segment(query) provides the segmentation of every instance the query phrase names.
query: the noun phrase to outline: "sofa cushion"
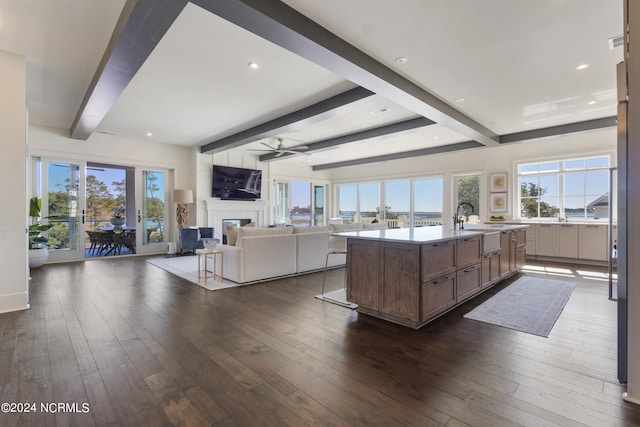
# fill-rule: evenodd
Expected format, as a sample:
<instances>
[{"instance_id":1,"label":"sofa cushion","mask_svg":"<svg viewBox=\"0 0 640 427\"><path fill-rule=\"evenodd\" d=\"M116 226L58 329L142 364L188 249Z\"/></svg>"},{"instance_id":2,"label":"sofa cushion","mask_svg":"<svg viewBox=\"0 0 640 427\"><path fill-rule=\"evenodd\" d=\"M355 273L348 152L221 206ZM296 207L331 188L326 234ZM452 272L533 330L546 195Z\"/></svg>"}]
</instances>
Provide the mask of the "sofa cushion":
<instances>
[{"instance_id":1,"label":"sofa cushion","mask_svg":"<svg viewBox=\"0 0 640 427\"><path fill-rule=\"evenodd\" d=\"M331 224L329 225L331 232L351 231L362 230L363 228L363 224L361 223L354 223L350 224Z\"/></svg>"},{"instance_id":2,"label":"sofa cushion","mask_svg":"<svg viewBox=\"0 0 640 427\"><path fill-rule=\"evenodd\" d=\"M237 241L238 233L238 228L231 224L227 224L226 228L227 236L227 244L231 246L235 246ZM249 227L255 227L255 222L251 222L240 228Z\"/></svg>"},{"instance_id":3,"label":"sofa cushion","mask_svg":"<svg viewBox=\"0 0 640 427\"><path fill-rule=\"evenodd\" d=\"M271 228L257 227L242 227L237 230L237 240L236 245L238 245L243 237L269 236L278 235L288 235L293 233L293 227L275 227Z\"/></svg>"},{"instance_id":4,"label":"sofa cushion","mask_svg":"<svg viewBox=\"0 0 640 427\"><path fill-rule=\"evenodd\" d=\"M329 226L318 226L304 227L295 226L289 228L293 228L293 234L315 233L318 232L327 232L331 231Z\"/></svg>"}]
</instances>

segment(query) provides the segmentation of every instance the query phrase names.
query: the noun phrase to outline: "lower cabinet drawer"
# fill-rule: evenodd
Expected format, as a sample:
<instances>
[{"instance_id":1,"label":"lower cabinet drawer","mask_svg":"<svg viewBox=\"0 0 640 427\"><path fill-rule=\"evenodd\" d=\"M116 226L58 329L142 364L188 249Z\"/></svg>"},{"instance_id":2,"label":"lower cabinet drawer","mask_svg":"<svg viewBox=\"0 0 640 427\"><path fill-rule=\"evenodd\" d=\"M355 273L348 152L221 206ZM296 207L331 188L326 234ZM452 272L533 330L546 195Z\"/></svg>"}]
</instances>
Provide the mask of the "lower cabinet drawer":
<instances>
[{"instance_id":1,"label":"lower cabinet drawer","mask_svg":"<svg viewBox=\"0 0 640 427\"><path fill-rule=\"evenodd\" d=\"M425 321L443 312L452 307L456 304L456 273L452 273L422 284L421 301L421 320Z\"/></svg>"},{"instance_id":2,"label":"lower cabinet drawer","mask_svg":"<svg viewBox=\"0 0 640 427\"><path fill-rule=\"evenodd\" d=\"M481 263L477 263L456 272L457 297L455 302L460 302L481 291L482 287L481 268Z\"/></svg>"}]
</instances>

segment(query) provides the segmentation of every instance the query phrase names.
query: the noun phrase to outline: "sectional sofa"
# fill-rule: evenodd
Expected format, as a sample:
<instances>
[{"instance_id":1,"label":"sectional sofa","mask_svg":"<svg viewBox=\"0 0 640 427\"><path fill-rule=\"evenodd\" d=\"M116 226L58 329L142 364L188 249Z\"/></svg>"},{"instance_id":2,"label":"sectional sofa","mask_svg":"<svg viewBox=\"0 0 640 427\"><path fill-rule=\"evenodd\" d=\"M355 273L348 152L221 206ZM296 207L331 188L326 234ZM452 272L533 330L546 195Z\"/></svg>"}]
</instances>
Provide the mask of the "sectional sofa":
<instances>
[{"instance_id":1,"label":"sectional sofa","mask_svg":"<svg viewBox=\"0 0 640 427\"><path fill-rule=\"evenodd\" d=\"M329 245L330 234L335 232L368 228L386 228L386 223L370 224L354 223L356 224L332 224L327 226L305 227L277 227L273 228L241 227L227 234L232 235L237 232L235 244L218 245L216 249L224 252L224 279L239 283L255 282L273 279L280 277L307 273L324 269ZM335 267L344 265L346 261L345 255L334 255L329 258L329 267ZM235 243L230 238L228 243Z\"/></svg>"}]
</instances>

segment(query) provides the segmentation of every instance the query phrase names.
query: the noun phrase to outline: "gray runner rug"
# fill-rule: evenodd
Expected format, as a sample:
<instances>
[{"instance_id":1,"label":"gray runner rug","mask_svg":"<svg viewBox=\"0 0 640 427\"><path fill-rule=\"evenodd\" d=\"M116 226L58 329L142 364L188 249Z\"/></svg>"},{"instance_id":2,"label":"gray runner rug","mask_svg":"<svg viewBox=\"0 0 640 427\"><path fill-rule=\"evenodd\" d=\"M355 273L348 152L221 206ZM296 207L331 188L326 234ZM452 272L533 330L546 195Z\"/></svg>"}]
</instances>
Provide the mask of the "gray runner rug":
<instances>
[{"instance_id":1,"label":"gray runner rug","mask_svg":"<svg viewBox=\"0 0 640 427\"><path fill-rule=\"evenodd\" d=\"M488 300L462 317L509 328L540 336L547 337L575 288L576 283L525 276L520 278Z\"/></svg>"}]
</instances>

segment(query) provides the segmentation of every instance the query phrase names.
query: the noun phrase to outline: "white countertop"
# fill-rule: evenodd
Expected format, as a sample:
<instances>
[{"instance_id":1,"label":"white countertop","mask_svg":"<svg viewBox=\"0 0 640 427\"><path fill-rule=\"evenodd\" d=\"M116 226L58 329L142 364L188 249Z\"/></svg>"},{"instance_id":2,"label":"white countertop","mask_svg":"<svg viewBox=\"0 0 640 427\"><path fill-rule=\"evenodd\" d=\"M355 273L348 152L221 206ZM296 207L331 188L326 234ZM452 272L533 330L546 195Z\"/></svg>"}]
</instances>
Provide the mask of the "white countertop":
<instances>
[{"instance_id":1,"label":"white countertop","mask_svg":"<svg viewBox=\"0 0 640 427\"><path fill-rule=\"evenodd\" d=\"M483 235L488 232L526 228L528 225L514 224L475 224L471 225L467 224L463 230L453 230L449 227L445 226L437 226L423 227L371 230L345 231L333 234L349 238L353 238L373 240L381 240L393 242L410 243L423 244L455 239L464 238L476 235Z\"/></svg>"}]
</instances>

